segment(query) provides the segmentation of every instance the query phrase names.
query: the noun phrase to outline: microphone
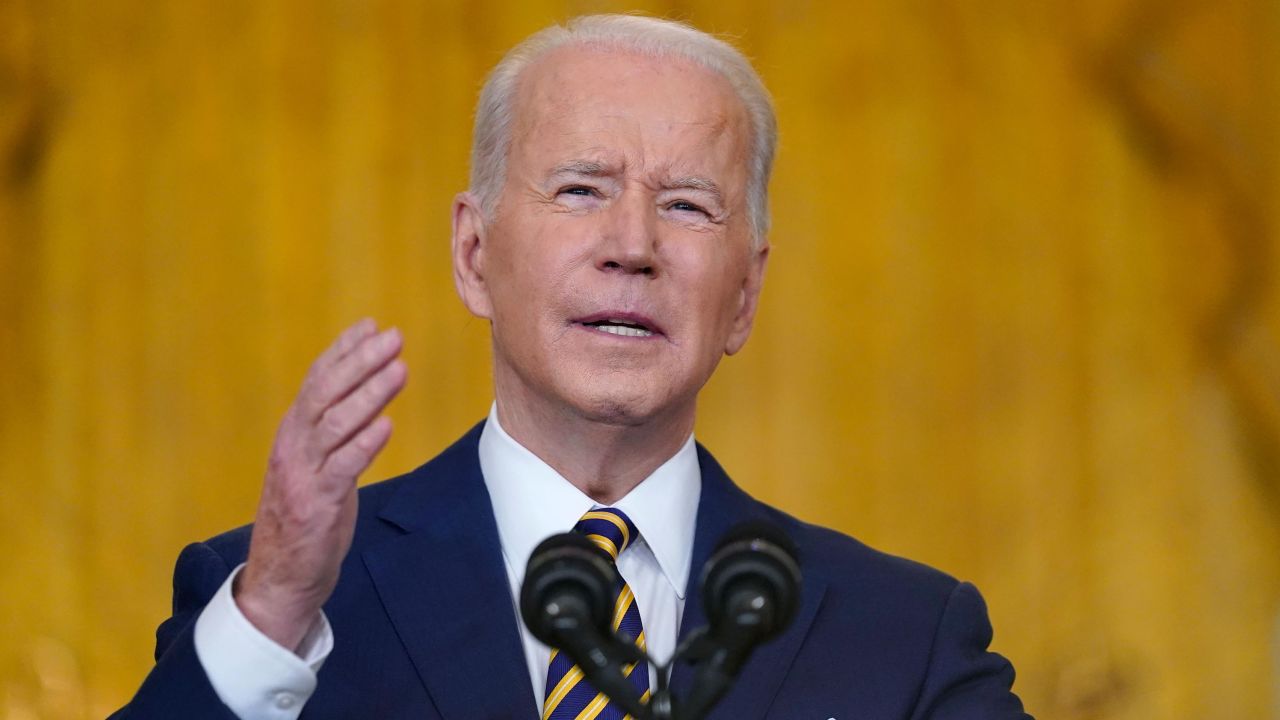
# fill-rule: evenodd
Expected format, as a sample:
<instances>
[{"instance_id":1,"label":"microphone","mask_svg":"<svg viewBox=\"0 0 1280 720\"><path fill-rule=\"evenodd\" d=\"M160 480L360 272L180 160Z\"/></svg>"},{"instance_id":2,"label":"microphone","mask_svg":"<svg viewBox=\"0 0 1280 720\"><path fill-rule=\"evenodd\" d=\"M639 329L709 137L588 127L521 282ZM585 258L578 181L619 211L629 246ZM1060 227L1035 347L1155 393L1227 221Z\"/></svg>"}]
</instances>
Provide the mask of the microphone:
<instances>
[{"instance_id":1,"label":"microphone","mask_svg":"<svg viewBox=\"0 0 1280 720\"><path fill-rule=\"evenodd\" d=\"M760 520L737 525L724 536L705 565L699 583L708 626L692 631L670 662L658 668L658 683L648 704L644 703L622 670L627 663L647 658L641 650L623 641L612 629L614 597L621 582L615 565L601 549L581 535L569 533L553 536L540 543L531 555L520 594L520 616L533 635L545 644L557 648L582 669L585 678L633 717L657 720L699 720L727 691L755 647L785 631L798 609L801 577L795 545L778 527ZM696 671L687 701L674 705L667 685L670 667L676 658L695 663Z\"/></svg>"},{"instance_id":2,"label":"microphone","mask_svg":"<svg viewBox=\"0 0 1280 720\"><path fill-rule=\"evenodd\" d=\"M703 604L708 623L705 634L689 647L690 659L700 660L688 700L679 707L679 718L702 719L725 693L755 647L781 633L794 617L798 604L801 577L795 545L778 527L763 521L751 521L736 526L725 535L705 566L701 581Z\"/></svg>"},{"instance_id":3,"label":"microphone","mask_svg":"<svg viewBox=\"0 0 1280 720\"><path fill-rule=\"evenodd\" d=\"M726 534L706 564L702 580L702 595L711 638L732 651L742 662L751 648L779 634L789 624L797 608L801 577L795 545L778 527L763 521L750 521L734 527Z\"/></svg>"},{"instance_id":4,"label":"microphone","mask_svg":"<svg viewBox=\"0 0 1280 720\"><path fill-rule=\"evenodd\" d=\"M621 582L615 566L604 552L584 536L574 533L564 533L547 538L536 547L530 558L520 593L520 612L524 623L538 640L565 653L581 668L586 679L620 705L633 717L643 717L646 709L634 687L622 669L640 651L626 645L614 634L612 626L615 593Z\"/></svg>"},{"instance_id":5,"label":"microphone","mask_svg":"<svg viewBox=\"0 0 1280 720\"><path fill-rule=\"evenodd\" d=\"M600 550L584 536L574 533L564 533L549 537L540 543L531 554L521 590L520 607L523 620L534 636L548 646L562 647L584 634L603 636L610 634L614 587L618 580L616 568L602 556Z\"/></svg>"}]
</instances>

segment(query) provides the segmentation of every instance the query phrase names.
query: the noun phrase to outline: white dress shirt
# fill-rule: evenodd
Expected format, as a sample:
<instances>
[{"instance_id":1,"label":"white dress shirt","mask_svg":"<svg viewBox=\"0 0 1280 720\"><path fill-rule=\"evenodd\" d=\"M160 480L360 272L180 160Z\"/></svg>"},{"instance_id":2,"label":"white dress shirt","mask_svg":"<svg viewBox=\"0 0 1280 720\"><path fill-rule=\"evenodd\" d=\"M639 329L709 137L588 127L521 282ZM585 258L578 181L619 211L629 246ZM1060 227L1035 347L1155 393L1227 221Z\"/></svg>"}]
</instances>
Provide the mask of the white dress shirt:
<instances>
[{"instance_id":1,"label":"white dress shirt","mask_svg":"<svg viewBox=\"0 0 1280 720\"><path fill-rule=\"evenodd\" d=\"M618 570L636 595L650 655L663 663L674 653L687 583L702 479L692 435L671 458L614 505L631 519L641 534L618 558ZM194 637L196 653L219 698L242 720L295 720L316 687L316 674L333 647L333 635L323 612L296 655L259 632L240 612L230 592L238 567L198 617ZM527 562L535 546L548 536L570 530L581 516L598 505L505 432L498 420L495 403L479 439L479 462L494 512L511 591L513 611L519 618L518 597ZM521 639L534 695L541 713L550 651L520 623ZM650 666L650 686L655 685L655 669Z\"/></svg>"}]
</instances>

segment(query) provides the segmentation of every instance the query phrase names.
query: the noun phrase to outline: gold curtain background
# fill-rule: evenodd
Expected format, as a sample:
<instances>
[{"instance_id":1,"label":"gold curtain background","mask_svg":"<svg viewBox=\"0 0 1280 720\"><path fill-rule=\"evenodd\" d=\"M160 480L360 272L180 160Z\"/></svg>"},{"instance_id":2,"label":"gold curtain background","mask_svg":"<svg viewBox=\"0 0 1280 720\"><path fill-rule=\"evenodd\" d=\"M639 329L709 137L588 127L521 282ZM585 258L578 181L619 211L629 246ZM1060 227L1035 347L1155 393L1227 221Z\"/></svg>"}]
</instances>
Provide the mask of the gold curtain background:
<instances>
[{"instance_id":1,"label":"gold curtain background","mask_svg":"<svg viewBox=\"0 0 1280 720\"><path fill-rule=\"evenodd\" d=\"M456 301L447 264L448 202L465 181L471 107L484 71L527 32L579 12L638 9L688 20L737 40L775 92L783 135L774 187L774 253L757 330L743 355L726 361L704 395L698 434L748 490L792 512L976 582L989 600L999 649L1020 669L1016 689L1039 718L1133 720L1280 718L1280 292L1280 184L1280 2L1092 0L685 2L227 2L0 0L0 719L99 718L127 699L151 665L152 630L167 614L171 565L182 545L250 520L273 429L311 359L341 327L366 314L405 329L411 383L392 411L398 432L367 480L404 471L427 459L484 414L489 403L487 328Z\"/></svg>"}]
</instances>

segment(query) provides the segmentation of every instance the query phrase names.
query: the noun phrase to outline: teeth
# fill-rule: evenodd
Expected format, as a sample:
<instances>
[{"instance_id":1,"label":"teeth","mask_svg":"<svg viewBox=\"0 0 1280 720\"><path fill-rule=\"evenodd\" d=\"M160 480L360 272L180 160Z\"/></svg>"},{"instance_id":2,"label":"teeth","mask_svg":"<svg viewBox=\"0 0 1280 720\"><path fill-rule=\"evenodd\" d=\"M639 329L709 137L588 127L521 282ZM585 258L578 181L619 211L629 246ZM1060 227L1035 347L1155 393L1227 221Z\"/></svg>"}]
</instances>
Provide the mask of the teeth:
<instances>
[{"instance_id":1,"label":"teeth","mask_svg":"<svg viewBox=\"0 0 1280 720\"><path fill-rule=\"evenodd\" d=\"M630 337L647 337L652 335L653 333L647 330L620 325L612 325L607 324L596 326L598 330L612 334Z\"/></svg>"}]
</instances>

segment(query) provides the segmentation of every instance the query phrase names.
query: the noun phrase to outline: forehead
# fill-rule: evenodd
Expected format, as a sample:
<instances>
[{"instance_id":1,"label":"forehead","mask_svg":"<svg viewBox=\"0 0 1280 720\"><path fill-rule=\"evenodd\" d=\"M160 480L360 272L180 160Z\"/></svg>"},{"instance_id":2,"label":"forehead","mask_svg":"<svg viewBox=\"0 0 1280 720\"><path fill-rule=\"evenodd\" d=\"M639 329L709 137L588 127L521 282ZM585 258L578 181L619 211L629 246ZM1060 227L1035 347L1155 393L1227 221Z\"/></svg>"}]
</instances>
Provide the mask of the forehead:
<instances>
[{"instance_id":1,"label":"forehead","mask_svg":"<svg viewBox=\"0 0 1280 720\"><path fill-rule=\"evenodd\" d=\"M726 78L692 61L676 57L653 57L625 50L571 46L555 49L526 69L518 89L512 135L511 161L528 165L525 170L543 169L571 158L626 165L628 172L715 172L727 182L739 180L745 183L749 134L745 110Z\"/></svg>"}]
</instances>

